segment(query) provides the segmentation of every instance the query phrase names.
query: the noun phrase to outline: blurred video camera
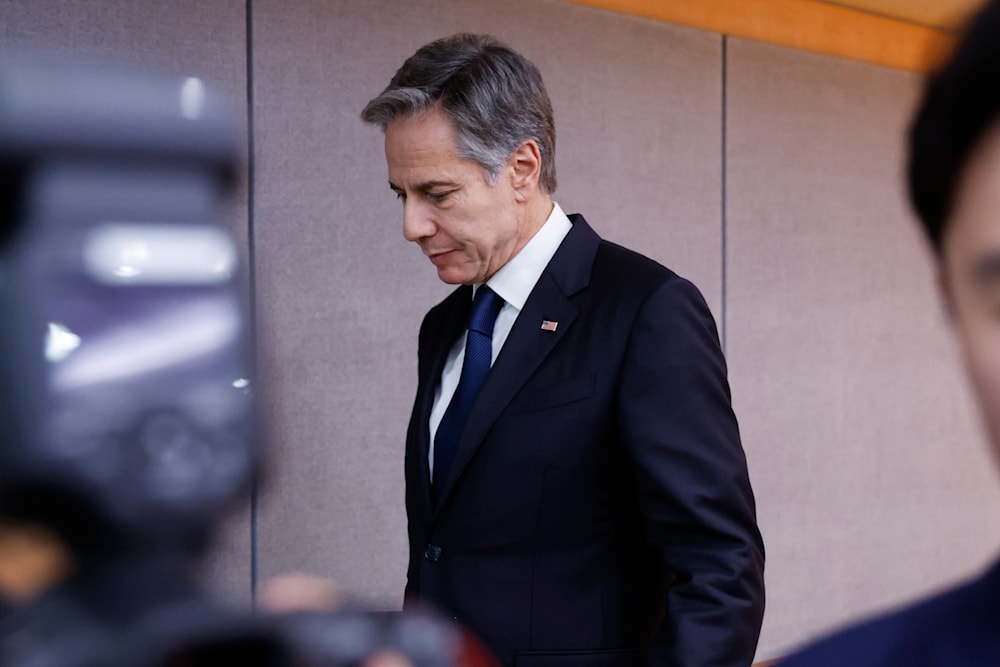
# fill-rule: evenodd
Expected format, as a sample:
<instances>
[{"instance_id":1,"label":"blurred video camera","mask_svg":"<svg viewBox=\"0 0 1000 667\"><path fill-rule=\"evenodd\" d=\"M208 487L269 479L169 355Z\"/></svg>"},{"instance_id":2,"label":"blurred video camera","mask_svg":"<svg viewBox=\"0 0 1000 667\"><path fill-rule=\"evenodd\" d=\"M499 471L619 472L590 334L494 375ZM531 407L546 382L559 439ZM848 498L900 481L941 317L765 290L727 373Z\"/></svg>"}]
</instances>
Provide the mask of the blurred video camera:
<instances>
[{"instance_id":1,"label":"blurred video camera","mask_svg":"<svg viewBox=\"0 0 1000 667\"><path fill-rule=\"evenodd\" d=\"M365 665L372 656L392 655L415 667L478 664L474 654L464 653L459 632L430 614L321 613L265 617L227 609L200 591L193 574L220 519L254 484L262 459L255 437L247 295L236 244L214 221L217 207L233 186L238 133L220 97L199 78L163 75L119 65L86 63L48 56L0 56L0 516L0 574L20 557L28 566L6 578L28 590L19 600L0 585L0 662L3 667L175 667L192 665L303 666ZM14 546L25 541L51 547L19 557Z\"/></svg>"}]
</instances>

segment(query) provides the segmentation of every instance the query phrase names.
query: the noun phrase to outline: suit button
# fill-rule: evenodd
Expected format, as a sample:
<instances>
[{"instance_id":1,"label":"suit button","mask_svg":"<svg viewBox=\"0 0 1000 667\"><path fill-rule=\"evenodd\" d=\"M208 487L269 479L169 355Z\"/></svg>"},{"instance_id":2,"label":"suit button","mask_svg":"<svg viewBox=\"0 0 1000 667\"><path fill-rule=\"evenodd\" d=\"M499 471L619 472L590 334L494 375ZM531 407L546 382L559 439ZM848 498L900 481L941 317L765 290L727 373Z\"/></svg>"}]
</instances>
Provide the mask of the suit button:
<instances>
[{"instance_id":1,"label":"suit button","mask_svg":"<svg viewBox=\"0 0 1000 667\"><path fill-rule=\"evenodd\" d=\"M440 558L442 553L442 549L439 545L429 544L426 548L424 554L425 559L432 563L437 562Z\"/></svg>"}]
</instances>

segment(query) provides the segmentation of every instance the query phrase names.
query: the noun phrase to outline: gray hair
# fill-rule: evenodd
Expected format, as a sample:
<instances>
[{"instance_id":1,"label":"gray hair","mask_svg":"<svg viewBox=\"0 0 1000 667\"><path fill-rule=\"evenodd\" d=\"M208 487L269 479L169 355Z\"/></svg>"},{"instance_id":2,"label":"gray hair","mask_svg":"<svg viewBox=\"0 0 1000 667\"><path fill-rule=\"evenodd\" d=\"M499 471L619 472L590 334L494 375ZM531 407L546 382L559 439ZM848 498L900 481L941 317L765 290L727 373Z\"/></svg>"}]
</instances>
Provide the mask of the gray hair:
<instances>
[{"instance_id":1,"label":"gray hair","mask_svg":"<svg viewBox=\"0 0 1000 667\"><path fill-rule=\"evenodd\" d=\"M526 58L491 36L462 33L426 44L404 62L384 91L368 103L361 114L362 120L385 129L392 120L438 107L451 119L457 130L459 155L483 166L490 182L495 183L507 159L524 141L533 140L538 144L541 155L540 187L549 194L556 190L555 155L555 130L551 103L538 69Z\"/></svg>"}]
</instances>

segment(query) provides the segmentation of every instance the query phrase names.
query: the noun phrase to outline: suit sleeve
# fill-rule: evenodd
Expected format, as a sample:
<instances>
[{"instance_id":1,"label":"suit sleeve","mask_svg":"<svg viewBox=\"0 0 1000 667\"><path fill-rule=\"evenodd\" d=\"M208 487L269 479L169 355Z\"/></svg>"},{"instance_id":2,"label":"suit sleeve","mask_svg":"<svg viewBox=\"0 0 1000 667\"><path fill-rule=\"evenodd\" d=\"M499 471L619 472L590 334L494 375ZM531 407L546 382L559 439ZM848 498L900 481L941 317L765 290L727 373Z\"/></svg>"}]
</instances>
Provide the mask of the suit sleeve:
<instances>
[{"instance_id":1,"label":"suit sleeve","mask_svg":"<svg viewBox=\"0 0 1000 667\"><path fill-rule=\"evenodd\" d=\"M404 602L416 601L420 593L418 570L419 563L414 554L417 537L423 533L420 517L419 505L420 483L417 478L422 468L420 464L421 449L419 445L420 429L427 427L421 419L420 405L422 396L429 389L425 386L429 372L429 363L427 355L433 310L422 319L418 337L418 386L407 430L404 461L405 499L407 514L408 552L407 576L404 592Z\"/></svg>"},{"instance_id":2,"label":"suit sleeve","mask_svg":"<svg viewBox=\"0 0 1000 667\"><path fill-rule=\"evenodd\" d=\"M736 419L732 409L725 364L713 318L699 291L687 281L674 277L653 290L639 310L632 328L622 372L618 409L621 434L633 471L647 539L674 581L667 591L666 612L655 639L649 663L656 666L745 667L752 663L763 613L763 543L756 524L754 501Z\"/></svg>"}]
</instances>

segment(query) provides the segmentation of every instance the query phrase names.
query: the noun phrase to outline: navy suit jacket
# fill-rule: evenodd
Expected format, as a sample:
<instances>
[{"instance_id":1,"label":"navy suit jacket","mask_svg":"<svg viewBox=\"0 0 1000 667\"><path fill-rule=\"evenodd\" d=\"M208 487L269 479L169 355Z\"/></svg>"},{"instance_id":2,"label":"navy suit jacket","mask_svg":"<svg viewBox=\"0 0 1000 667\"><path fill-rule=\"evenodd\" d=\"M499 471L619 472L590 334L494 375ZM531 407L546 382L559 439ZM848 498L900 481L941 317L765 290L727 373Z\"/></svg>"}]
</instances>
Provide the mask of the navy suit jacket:
<instances>
[{"instance_id":1,"label":"navy suit jacket","mask_svg":"<svg viewBox=\"0 0 1000 667\"><path fill-rule=\"evenodd\" d=\"M1000 665L1000 562L985 575L969 583L899 611L882 616L840 632L781 663L781 667L974 667L995 667Z\"/></svg>"},{"instance_id":2,"label":"navy suit jacket","mask_svg":"<svg viewBox=\"0 0 1000 667\"><path fill-rule=\"evenodd\" d=\"M410 546L406 600L432 603L477 634L505 665L611 667L646 664L709 667L745 667L752 661L763 611L763 544L756 525L754 503L714 320L697 288L657 263L599 238L580 216L571 216L572 228L530 294L470 413L446 482L436 503L432 499L428 468L428 418L448 351L464 329L471 303L471 287L460 287L426 315L419 336L419 385L406 441L406 498ZM558 323L554 332L541 329L542 320Z\"/></svg>"}]
</instances>

